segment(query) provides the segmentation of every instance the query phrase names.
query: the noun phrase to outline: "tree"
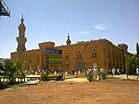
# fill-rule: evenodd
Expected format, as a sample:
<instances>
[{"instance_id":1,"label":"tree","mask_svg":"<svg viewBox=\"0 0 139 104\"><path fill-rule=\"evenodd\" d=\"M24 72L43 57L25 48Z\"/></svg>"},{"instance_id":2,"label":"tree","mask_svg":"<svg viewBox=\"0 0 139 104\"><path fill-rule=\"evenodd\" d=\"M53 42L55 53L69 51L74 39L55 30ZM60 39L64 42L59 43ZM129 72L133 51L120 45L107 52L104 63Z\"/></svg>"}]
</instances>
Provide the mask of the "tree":
<instances>
[{"instance_id":1,"label":"tree","mask_svg":"<svg viewBox=\"0 0 139 104\"><path fill-rule=\"evenodd\" d=\"M135 55L130 56L128 57L127 66L128 74L131 75L135 75L136 73L136 69L139 65L139 58Z\"/></svg>"},{"instance_id":2,"label":"tree","mask_svg":"<svg viewBox=\"0 0 139 104\"><path fill-rule=\"evenodd\" d=\"M137 56L139 59L139 44L137 42L136 45Z\"/></svg>"},{"instance_id":3,"label":"tree","mask_svg":"<svg viewBox=\"0 0 139 104\"><path fill-rule=\"evenodd\" d=\"M2 64L0 62L0 75L3 75L3 69L4 69Z\"/></svg>"},{"instance_id":4,"label":"tree","mask_svg":"<svg viewBox=\"0 0 139 104\"><path fill-rule=\"evenodd\" d=\"M132 75L135 74L136 74L136 68L139 67L139 44L137 42L136 44L136 48L137 54L136 55L132 55L128 56L127 65L127 70L128 74Z\"/></svg>"},{"instance_id":5,"label":"tree","mask_svg":"<svg viewBox=\"0 0 139 104\"><path fill-rule=\"evenodd\" d=\"M14 84L15 82L15 77L17 77L24 78L25 76L24 70L22 68L22 63L20 61L6 60L5 59L6 66L5 64L4 72L4 76L7 77L8 77L9 81L10 84Z\"/></svg>"}]
</instances>

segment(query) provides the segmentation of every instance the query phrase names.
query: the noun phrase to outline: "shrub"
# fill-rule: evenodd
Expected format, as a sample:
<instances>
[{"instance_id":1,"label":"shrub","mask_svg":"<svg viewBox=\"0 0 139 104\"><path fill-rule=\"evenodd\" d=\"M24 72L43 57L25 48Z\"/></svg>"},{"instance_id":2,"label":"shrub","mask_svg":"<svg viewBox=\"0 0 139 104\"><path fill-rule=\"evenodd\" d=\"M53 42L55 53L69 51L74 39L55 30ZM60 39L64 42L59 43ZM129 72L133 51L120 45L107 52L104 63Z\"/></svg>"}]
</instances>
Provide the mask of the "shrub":
<instances>
[{"instance_id":1,"label":"shrub","mask_svg":"<svg viewBox=\"0 0 139 104\"><path fill-rule=\"evenodd\" d=\"M56 79L56 81L60 81L61 80L61 76L57 76Z\"/></svg>"},{"instance_id":2,"label":"shrub","mask_svg":"<svg viewBox=\"0 0 139 104\"><path fill-rule=\"evenodd\" d=\"M11 85L13 85L17 84L16 81L15 77L14 79L13 77L8 84Z\"/></svg>"},{"instance_id":3,"label":"shrub","mask_svg":"<svg viewBox=\"0 0 139 104\"><path fill-rule=\"evenodd\" d=\"M45 81L49 81L49 80L48 76L46 72L43 72L41 76L41 80Z\"/></svg>"},{"instance_id":4,"label":"shrub","mask_svg":"<svg viewBox=\"0 0 139 104\"><path fill-rule=\"evenodd\" d=\"M90 82L94 80L94 78L93 73L89 72L87 76L87 78L89 81Z\"/></svg>"},{"instance_id":5,"label":"shrub","mask_svg":"<svg viewBox=\"0 0 139 104\"><path fill-rule=\"evenodd\" d=\"M0 89L4 89L8 87L8 83L6 82L0 82Z\"/></svg>"},{"instance_id":6,"label":"shrub","mask_svg":"<svg viewBox=\"0 0 139 104\"><path fill-rule=\"evenodd\" d=\"M107 79L106 73L101 73L100 75L100 79L105 80Z\"/></svg>"},{"instance_id":7,"label":"shrub","mask_svg":"<svg viewBox=\"0 0 139 104\"><path fill-rule=\"evenodd\" d=\"M60 75L56 77L56 81L61 81L59 80L63 81L65 79L64 76Z\"/></svg>"}]
</instances>

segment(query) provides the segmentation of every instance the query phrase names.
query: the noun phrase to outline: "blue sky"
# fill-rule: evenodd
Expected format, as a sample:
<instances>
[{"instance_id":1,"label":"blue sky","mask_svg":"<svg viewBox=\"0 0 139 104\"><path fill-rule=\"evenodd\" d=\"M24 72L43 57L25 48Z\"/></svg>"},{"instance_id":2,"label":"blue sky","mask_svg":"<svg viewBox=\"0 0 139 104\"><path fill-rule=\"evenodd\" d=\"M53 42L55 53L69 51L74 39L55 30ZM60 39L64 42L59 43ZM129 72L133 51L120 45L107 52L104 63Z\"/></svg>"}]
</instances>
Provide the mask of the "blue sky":
<instances>
[{"instance_id":1,"label":"blue sky","mask_svg":"<svg viewBox=\"0 0 139 104\"><path fill-rule=\"evenodd\" d=\"M5 1L9 8L11 12L11 17L0 17L0 57L5 58L10 58L10 53L16 51L17 45L16 38L18 35L18 27L22 14L24 15L25 24L26 28L26 33L27 41L26 46L27 50L34 49L38 48L38 43L49 41L54 41L56 45L66 44L67 35L69 31L72 43L75 43L79 41L86 41L100 39L104 39L102 38L108 39L116 45L119 44L124 43L128 45L128 51L134 53L136 52L136 42L139 42L139 0L5 0Z\"/></svg>"}]
</instances>

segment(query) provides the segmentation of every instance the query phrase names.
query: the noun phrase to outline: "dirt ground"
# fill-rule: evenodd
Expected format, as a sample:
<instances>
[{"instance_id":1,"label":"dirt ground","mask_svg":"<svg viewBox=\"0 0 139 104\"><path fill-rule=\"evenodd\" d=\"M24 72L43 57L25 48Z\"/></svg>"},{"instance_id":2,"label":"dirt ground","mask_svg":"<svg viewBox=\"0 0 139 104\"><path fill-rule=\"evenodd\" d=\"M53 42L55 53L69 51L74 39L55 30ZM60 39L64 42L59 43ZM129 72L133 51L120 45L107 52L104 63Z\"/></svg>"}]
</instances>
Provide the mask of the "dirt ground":
<instances>
[{"instance_id":1,"label":"dirt ground","mask_svg":"<svg viewBox=\"0 0 139 104\"><path fill-rule=\"evenodd\" d=\"M86 82L87 81L83 82L63 81L55 82L57 81L47 82L41 82L37 85L25 85L27 86L9 88L4 90L0 90L0 104L139 104L139 81L115 79L111 79L111 80L104 81Z\"/></svg>"}]
</instances>

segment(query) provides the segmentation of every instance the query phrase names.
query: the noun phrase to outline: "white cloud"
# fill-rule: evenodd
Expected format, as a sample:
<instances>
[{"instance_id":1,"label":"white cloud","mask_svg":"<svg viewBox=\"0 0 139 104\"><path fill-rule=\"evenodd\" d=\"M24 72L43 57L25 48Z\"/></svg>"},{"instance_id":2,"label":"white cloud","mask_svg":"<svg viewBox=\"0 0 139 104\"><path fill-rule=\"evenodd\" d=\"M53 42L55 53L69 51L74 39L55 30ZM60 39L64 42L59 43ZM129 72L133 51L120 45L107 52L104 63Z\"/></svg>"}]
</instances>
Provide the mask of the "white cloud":
<instances>
[{"instance_id":1,"label":"white cloud","mask_svg":"<svg viewBox=\"0 0 139 104\"><path fill-rule=\"evenodd\" d=\"M104 24L97 24L99 25L95 25L94 28L98 30L104 30L109 28L111 26L108 26Z\"/></svg>"},{"instance_id":2,"label":"white cloud","mask_svg":"<svg viewBox=\"0 0 139 104\"><path fill-rule=\"evenodd\" d=\"M83 31L79 33L85 35L87 34L90 34L92 32L88 31Z\"/></svg>"}]
</instances>

